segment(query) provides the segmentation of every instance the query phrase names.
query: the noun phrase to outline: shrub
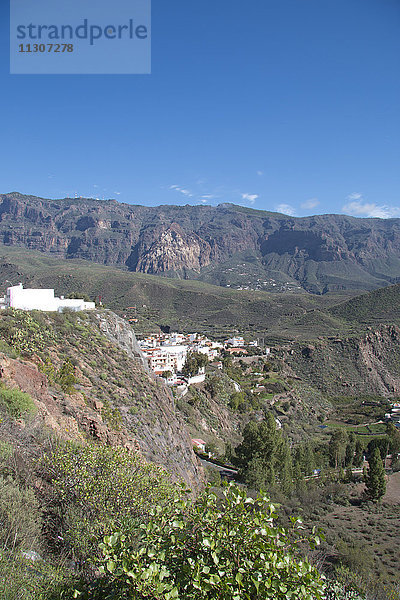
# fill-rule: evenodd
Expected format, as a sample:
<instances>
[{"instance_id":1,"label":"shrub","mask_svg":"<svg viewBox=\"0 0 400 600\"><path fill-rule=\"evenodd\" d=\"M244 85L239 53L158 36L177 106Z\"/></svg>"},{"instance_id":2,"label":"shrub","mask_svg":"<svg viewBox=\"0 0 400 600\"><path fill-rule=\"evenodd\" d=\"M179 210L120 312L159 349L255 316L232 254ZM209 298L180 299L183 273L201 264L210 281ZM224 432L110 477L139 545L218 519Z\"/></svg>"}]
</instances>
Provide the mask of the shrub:
<instances>
[{"instance_id":1,"label":"shrub","mask_svg":"<svg viewBox=\"0 0 400 600\"><path fill-rule=\"evenodd\" d=\"M3 466L13 454L13 448L12 444L2 440L0 440L0 469L3 469Z\"/></svg>"},{"instance_id":2,"label":"shrub","mask_svg":"<svg viewBox=\"0 0 400 600\"><path fill-rule=\"evenodd\" d=\"M68 581L69 590L72 583L72 577L62 565L51 565L48 560L34 562L26 559L20 554L11 554L0 550L0 599L5 600L58 600L71 597L71 594L66 595L62 595L62 590L68 587L64 584Z\"/></svg>"},{"instance_id":3,"label":"shrub","mask_svg":"<svg viewBox=\"0 0 400 600\"><path fill-rule=\"evenodd\" d=\"M166 600L197 600L204 599L239 600L247 598L256 600L319 599L323 598L323 583L316 569L307 560L296 557L296 547L299 536L299 523L293 518L293 532L275 526L275 508L265 496L258 496L256 500L246 497L245 491L231 484L223 492L223 500L208 491L193 503L182 499L176 499L173 514L167 513L159 506L154 509L150 523L141 526L141 537L138 548L132 548L123 530L105 538L101 548L104 556L100 570L104 575L82 597L100 600L134 598L162 598Z\"/></svg>"},{"instance_id":4,"label":"shrub","mask_svg":"<svg viewBox=\"0 0 400 600\"><path fill-rule=\"evenodd\" d=\"M155 502L162 503L169 501L174 492L174 487L165 471L156 465L145 463L140 456L120 447L113 448L93 445L82 447L70 442L59 446L52 452L44 457L41 462L42 474L51 485L48 492L47 501L54 525L52 538L61 538L65 546L78 560L83 561L95 556L102 537L123 526L128 535L134 533L140 519L144 519Z\"/></svg>"},{"instance_id":5,"label":"shrub","mask_svg":"<svg viewBox=\"0 0 400 600\"><path fill-rule=\"evenodd\" d=\"M22 547L25 549L31 549L33 545L37 544L40 536L41 526L41 513L38 503L32 490L30 489L24 490L10 477L4 478L0 476L0 544L3 550L12 550Z\"/></svg>"},{"instance_id":6,"label":"shrub","mask_svg":"<svg viewBox=\"0 0 400 600\"><path fill-rule=\"evenodd\" d=\"M72 364L70 360L63 361L63 363L57 375L57 379L63 391L69 394L74 393L74 385L77 381L75 374L75 368L73 364Z\"/></svg>"},{"instance_id":7,"label":"shrub","mask_svg":"<svg viewBox=\"0 0 400 600\"><path fill-rule=\"evenodd\" d=\"M27 414L33 415L38 411L31 397L27 394L17 389L11 389L7 388L2 384L0 384L0 406L3 406L9 414L11 416L15 418L20 418Z\"/></svg>"},{"instance_id":8,"label":"shrub","mask_svg":"<svg viewBox=\"0 0 400 600\"><path fill-rule=\"evenodd\" d=\"M50 341L54 339L54 333L48 328L46 328L42 313L37 312L31 313L24 311L15 309L11 309L4 312L1 317L0 330L2 336L7 344L18 354L31 354L43 350Z\"/></svg>"}]
</instances>

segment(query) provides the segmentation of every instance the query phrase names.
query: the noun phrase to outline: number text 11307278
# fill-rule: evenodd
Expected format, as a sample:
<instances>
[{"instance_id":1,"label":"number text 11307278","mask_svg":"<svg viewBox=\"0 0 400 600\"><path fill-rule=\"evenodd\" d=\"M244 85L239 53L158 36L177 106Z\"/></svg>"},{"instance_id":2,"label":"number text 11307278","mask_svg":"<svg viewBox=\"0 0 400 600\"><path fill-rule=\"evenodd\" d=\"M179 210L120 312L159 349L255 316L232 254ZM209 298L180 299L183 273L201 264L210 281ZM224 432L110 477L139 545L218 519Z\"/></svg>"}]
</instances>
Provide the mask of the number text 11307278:
<instances>
[{"instance_id":1,"label":"number text 11307278","mask_svg":"<svg viewBox=\"0 0 400 600\"><path fill-rule=\"evenodd\" d=\"M34 53L44 53L49 52L47 53L54 52L56 53L61 52L73 52L74 48L73 44L33 44L27 43L29 44L19 44L19 52Z\"/></svg>"}]
</instances>

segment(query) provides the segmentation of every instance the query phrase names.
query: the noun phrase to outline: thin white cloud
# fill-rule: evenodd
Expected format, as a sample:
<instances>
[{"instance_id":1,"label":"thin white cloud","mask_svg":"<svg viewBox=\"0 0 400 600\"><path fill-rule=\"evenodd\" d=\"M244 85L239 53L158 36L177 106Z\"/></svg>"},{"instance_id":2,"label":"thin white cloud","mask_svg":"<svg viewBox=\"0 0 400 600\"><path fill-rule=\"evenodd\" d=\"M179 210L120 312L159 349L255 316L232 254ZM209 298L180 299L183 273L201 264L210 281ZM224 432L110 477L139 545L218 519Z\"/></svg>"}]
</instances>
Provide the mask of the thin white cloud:
<instances>
[{"instance_id":1,"label":"thin white cloud","mask_svg":"<svg viewBox=\"0 0 400 600\"><path fill-rule=\"evenodd\" d=\"M259 197L260 196L256 194L242 193L241 195L243 200L247 200L250 204L254 204L255 202Z\"/></svg>"},{"instance_id":2,"label":"thin white cloud","mask_svg":"<svg viewBox=\"0 0 400 600\"><path fill-rule=\"evenodd\" d=\"M385 205L378 205L374 203L363 202L361 199L350 202L342 207L343 212L352 216L379 218L394 218L400 216L400 207Z\"/></svg>"},{"instance_id":3,"label":"thin white cloud","mask_svg":"<svg viewBox=\"0 0 400 600\"><path fill-rule=\"evenodd\" d=\"M308 200L301 204L301 208L304 209L312 209L319 205L320 203L317 198L312 198Z\"/></svg>"},{"instance_id":4,"label":"thin white cloud","mask_svg":"<svg viewBox=\"0 0 400 600\"><path fill-rule=\"evenodd\" d=\"M193 197L193 194L188 189L180 187L181 186L175 185L171 185L169 189L174 190L182 194L187 197Z\"/></svg>"},{"instance_id":5,"label":"thin white cloud","mask_svg":"<svg viewBox=\"0 0 400 600\"><path fill-rule=\"evenodd\" d=\"M285 214L289 216L295 216L296 212L294 207L290 205L286 204L282 203L284 204L280 204L275 207L275 210L280 213Z\"/></svg>"},{"instance_id":6,"label":"thin white cloud","mask_svg":"<svg viewBox=\"0 0 400 600\"><path fill-rule=\"evenodd\" d=\"M263 176L264 173L262 172L264 171L258 170L257 173L258 176Z\"/></svg>"},{"instance_id":7,"label":"thin white cloud","mask_svg":"<svg viewBox=\"0 0 400 600\"><path fill-rule=\"evenodd\" d=\"M119 195L121 195L121 193L117 191L114 191L114 194Z\"/></svg>"},{"instance_id":8,"label":"thin white cloud","mask_svg":"<svg viewBox=\"0 0 400 600\"><path fill-rule=\"evenodd\" d=\"M356 200L360 200L362 198L362 194L357 192L353 192L355 193L352 193L347 196L347 200L352 201Z\"/></svg>"}]
</instances>

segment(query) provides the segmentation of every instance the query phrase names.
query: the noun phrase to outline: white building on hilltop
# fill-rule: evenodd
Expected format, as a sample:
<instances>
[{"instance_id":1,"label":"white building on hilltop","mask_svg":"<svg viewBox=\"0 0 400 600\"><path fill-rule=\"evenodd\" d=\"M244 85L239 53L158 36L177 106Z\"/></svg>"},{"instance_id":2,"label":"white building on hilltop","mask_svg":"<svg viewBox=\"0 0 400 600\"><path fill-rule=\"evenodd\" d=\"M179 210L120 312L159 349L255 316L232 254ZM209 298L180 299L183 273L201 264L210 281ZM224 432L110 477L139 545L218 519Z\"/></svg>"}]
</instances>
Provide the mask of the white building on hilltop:
<instances>
[{"instance_id":1,"label":"white building on hilltop","mask_svg":"<svg viewBox=\"0 0 400 600\"><path fill-rule=\"evenodd\" d=\"M95 310L95 302L87 302L82 299L66 299L62 296L59 298L54 296L54 289L24 289L21 283L18 285L7 288L6 296L0 299L0 309L13 308L23 310L37 310L49 312L61 312L64 310L80 311L87 310Z\"/></svg>"}]
</instances>

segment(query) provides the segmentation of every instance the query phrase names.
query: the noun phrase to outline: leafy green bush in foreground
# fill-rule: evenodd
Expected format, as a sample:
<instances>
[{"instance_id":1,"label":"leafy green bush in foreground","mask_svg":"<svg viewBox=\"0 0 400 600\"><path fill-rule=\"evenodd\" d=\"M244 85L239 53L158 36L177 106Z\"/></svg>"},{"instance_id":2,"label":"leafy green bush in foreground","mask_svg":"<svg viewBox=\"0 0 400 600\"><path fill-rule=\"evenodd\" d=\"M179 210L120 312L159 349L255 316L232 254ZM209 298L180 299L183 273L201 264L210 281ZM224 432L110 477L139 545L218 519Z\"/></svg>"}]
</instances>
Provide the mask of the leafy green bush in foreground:
<instances>
[{"instance_id":1,"label":"leafy green bush in foreground","mask_svg":"<svg viewBox=\"0 0 400 600\"><path fill-rule=\"evenodd\" d=\"M222 499L208 491L193 503L184 499L176 499L172 513L159 507L154 508L150 522L141 526L141 536L134 548L122 530L106 537L102 545L103 559L99 570L104 574L88 589L75 592L75 597L108 600L156 598L167 600L195 600L199 599L228 600L279 600L322 599L324 595L324 584L317 570L297 553L296 548L301 539L301 523L293 518L293 527L289 532L275 525L275 508L263 494L255 500L246 496L245 491L233 485L224 489ZM305 540L314 545L320 541L316 538Z\"/></svg>"}]
</instances>

